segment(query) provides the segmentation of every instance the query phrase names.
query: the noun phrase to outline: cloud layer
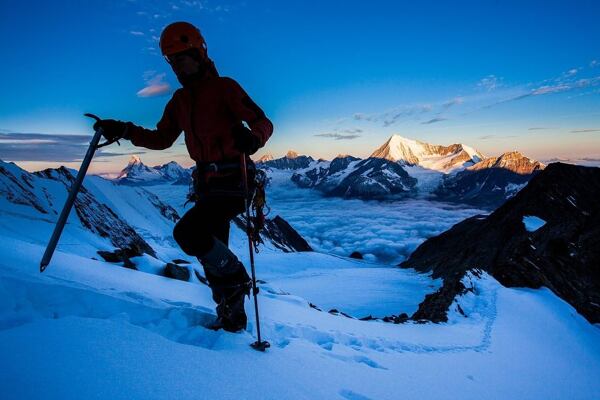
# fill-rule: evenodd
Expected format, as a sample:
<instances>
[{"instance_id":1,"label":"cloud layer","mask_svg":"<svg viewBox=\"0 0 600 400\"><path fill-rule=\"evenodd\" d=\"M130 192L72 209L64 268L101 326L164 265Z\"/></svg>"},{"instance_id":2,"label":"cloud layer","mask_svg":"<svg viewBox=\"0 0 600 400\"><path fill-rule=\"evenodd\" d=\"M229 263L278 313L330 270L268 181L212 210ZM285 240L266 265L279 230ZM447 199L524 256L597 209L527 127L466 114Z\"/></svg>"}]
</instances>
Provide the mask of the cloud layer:
<instances>
[{"instance_id":1,"label":"cloud layer","mask_svg":"<svg viewBox=\"0 0 600 400\"><path fill-rule=\"evenodd\" d=\"M23 161L57 162L64 163L81 161L87 152L92 135L60 135L33 133L0 133L0 159L7 161L12 161L16 162ZM95 153L95 158L119 156L124 155L124 153L115 153L109 152L101 148Z\"/></svg>"},{"instance_id":2,"label":"cloud layer","mask_svg":"<svg viewBox=\"0 0 600 400\"><path fill-rule=\"evenodd\" d=\"M352 140L362 136L358 134L364 131L361 129L346 129L342 130L334 129L333 132L318 134L313 135L319 137L332 138L336 140Z\"/></svg>"},{"instance_id":3,"label":"cloud layer","mask_svg":"<svg viewBox=\"0 0 600 400\"><path fill-rule=\"evenodd\" d=\"M267 190L267 195L272 217L278 214L290 222L292 226L300 232L316 250L346 256L355 251L359 251L369 259L392 264L396 264L403 260L423 241L442 232L467 217L484 212L474 209L466 209L451 205L422 200L410 200L390 203L385 202L324 198L315 191L308 189L299 189L289 179L290 173L275 170L272 174L272 181Z\"/></svg>"},{"instance_id":4,"label":"cloud layer","mask_svg":"<svg viewBox=\"0 0 600 400\"><path fill-rule=\"evenodd\" d=\"M153 71L148 71L144 74L144 78L146 81L146 86L142 89L137 92L137 97L151 97L160 96L169 93L171 89L170 85L166 82L163 81L166 75L165 73L157 74Z\"/></svg>"}]
</instances>

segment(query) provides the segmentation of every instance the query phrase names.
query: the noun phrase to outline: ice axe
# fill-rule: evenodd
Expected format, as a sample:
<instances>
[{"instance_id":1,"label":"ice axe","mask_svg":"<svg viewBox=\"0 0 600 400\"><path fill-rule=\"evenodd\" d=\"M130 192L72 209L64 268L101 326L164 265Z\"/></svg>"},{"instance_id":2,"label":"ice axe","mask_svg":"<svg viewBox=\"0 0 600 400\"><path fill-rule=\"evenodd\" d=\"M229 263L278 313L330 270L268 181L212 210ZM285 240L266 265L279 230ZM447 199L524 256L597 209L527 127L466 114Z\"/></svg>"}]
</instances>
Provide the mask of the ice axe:
<instances>
[{"instance_id":1,"label":"ice axe","mask_svg":"<svg viewBox=\"0 0 600 400\"><path fill-rule=\"evenodd\" d=\"M254 262L254 252L252 234L252 229L250 215L250 208L248 180L246 160L246 156L243 152L240 157L240 164L242 172L242 176L245 202L246 224L246 231L248 238L249 251L252 281L252 287L257 331L257 341L251 344L251 347L256 350L264 352L268 348L270 347L270 342L261 340L260 322L259 317L258 298L257 300L258 289L256 285L256 276Z\"/></svg>"},{"instance_id":2,"label":"ice axe","mask_svg":"<svg viewBox=\"0 0 600 400\"><path fill-rule=\"evenodd\" d=\"M98 127L95 132L79 170L75 180L71 186L68 196L57 222L40 264L40 272L44 272L49 264L69 215L84 178L89 167L91 161L97 149L115 142L119 144L117 139L107 141L99 145L103 132L102 128ZM95 115L86 113L85 116L95 119L97 121L102 120Z\"/></svg>"}]
</instances>

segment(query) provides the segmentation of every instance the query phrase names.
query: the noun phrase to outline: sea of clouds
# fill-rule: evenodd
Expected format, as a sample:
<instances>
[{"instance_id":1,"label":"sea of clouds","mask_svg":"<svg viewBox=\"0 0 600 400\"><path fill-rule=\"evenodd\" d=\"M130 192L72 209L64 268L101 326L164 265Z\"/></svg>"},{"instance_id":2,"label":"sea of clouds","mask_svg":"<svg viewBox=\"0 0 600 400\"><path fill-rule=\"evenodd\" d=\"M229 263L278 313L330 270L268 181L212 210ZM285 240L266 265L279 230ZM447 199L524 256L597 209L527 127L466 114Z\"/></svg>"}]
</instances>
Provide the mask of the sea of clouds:
<instances>
[{"instance_id":1,"label":"sea of clouds","mask_svg":"<svg viewBox=\"0 0 600 400\"><path fill-rule=\"evenodd\" d=\"M310 189L300 189L290 180L291 172L274 170L269 172L271 181L267 189L267 201L271 209L269 217L280 215L292 225L309 243L315 250L348 257L354 251L359 251L366 259L383 263L396 264L402 261L426 239L438 235L457 223L471 216L488 212L478 209L419 199L388 202L324 197L317 191Z\"/></svg>"}]
</instances>

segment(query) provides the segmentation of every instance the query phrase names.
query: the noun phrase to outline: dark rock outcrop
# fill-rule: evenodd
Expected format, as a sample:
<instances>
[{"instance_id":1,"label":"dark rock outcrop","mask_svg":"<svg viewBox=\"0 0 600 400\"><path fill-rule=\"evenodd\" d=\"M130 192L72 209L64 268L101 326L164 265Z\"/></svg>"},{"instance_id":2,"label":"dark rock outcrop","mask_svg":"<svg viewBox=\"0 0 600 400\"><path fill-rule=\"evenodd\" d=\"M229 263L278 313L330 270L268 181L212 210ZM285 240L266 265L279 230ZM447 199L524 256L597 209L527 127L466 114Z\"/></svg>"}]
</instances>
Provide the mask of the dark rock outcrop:
<instances>
[{"instance_id":1,"label":"dark rock outcrop","mask_svg":"<svg viewBox=\"0 0 600 400\"><path fill-rule=\"evenodd\" d=\"M362 259L364 258L362 254L363 253L357 252L359 251L355 251L351 253L349 257L355 259Z\"/></svg>"},{"instance_id":2,"label":"dark rock outcrop","mask_svg":"<svg viewBox=\"0 0 600 400\"><path fill-rule=\"evenodd\" d=\"M140 256L144 253L139 248L131 247L129 248L118 249L114 251L96 251L105 261L113 263L118 263L122 262L125 268L137 270L136 265L129 258Z\"/></svg>"},{"instance_id":3,"label":"dark rock outcrop","mask_svg":"<svg viewBox=\"0 0 600 400\"><path fill-rule=\"evenodd\" d=\"M164 217L169 220L173 222L177 222L180 218L180 217L176 210L172 207L161 201L158 196L142 188L137 188L142 191L144 198L145 196L160 213Z\"/></svg>"},{"instance_id":4,"label":"dark rock outcrop","mask_svg":"<svg viewBox=\"0 0 600 400\"><path fill-rule=\"evenodd\" d=\"M420 303L418 309L411 317L412 320L419 322L428 321L436 323L444 322L448 321L447 312L456 297L466 293L467 289L461 281L462 275L458 274L445 278L442 287L435 292L427 295L424 300Z\"/></svg>"},{"instance_id":5,"label":"dark rock outcrop","mask_svg":"<svg viewBox=\"0 0 600 400\"><path fill-rule=\"evenodd\" d=\"M285 252L297 252L312 251L312 249L308 243L289 223L279 216L272 219L266 219L264 229L261 233L261 238L264 242L265 238L270 241L275 247ZM246 220L244 216L239 216L234 218L234 222L240 229L245 231L246 227Z\"/></svg>"},{"instance_id":6,"label":"dark rock outcrop","mask_svg":"<svg viewBox=\"0 0 600 400\"><path fill-rule=\"evenodd\" d=\"M188 267L179 265L174 263L167 263L163 272L163 276L183 281L189 281L190 277L190 271Z\"/></svg>"},{"instance_id":7,"label":"dark rock outcrop","mask_svg":"<svg viewBox=\"0 0 600 400\"><path fill-rule=\"evenodd\" d=\"M544 285L574 307L591 322L600 322L600 200L600 168L594 168L554 163L532 178L528 185L489 216L475 216L459 223L440 235L423 242L401 266L432 273L433 278L442 277L450 286L446 289L453 293L453 280L459 279L468 269L479 268L487 271L505 286L538 288ZM546 223L535 231L527 231L523 221L524 216L536 216ZM449 296L441 292L438 304L446 304Z\"/></svg>"}]
</instances>

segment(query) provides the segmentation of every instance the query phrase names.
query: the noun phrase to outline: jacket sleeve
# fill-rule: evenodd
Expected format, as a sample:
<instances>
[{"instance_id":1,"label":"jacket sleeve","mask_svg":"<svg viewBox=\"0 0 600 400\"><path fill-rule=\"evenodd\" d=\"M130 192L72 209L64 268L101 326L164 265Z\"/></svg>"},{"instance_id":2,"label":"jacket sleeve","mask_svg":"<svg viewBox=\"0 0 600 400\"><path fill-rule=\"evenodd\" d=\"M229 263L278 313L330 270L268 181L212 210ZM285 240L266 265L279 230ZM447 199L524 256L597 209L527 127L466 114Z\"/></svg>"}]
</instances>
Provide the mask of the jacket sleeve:
<instances>
[{"instance_id":1,"label":"jacket sleeve","mask_svg":"<svg viewBox=\"0 0 600 400\"><path fill-rule=\"evenodd\" d=\"M229 108L236 118L247 123L253 134L260 140L260 147L263 147L273 132L273 125L262 110L248 95L236 81L230 78L223 78L226 84L225 93L226 102Z\"/></svg>"},{"instance_id":2,"label":"jacket sleeve","mask_svg":"<svg viewBox=\"0 0 600 400\"><path fill-rule=\"evenodd\" d=\"M180 134L182 130L177 121L175 111L176 103L175 94L166 106L161 120L158 122L155 130L148 129L129 123L129 137L131 141L135 146L139 146L154 150L162 150L168 148L173 144Z\"/></svg>"}]
</instances>

